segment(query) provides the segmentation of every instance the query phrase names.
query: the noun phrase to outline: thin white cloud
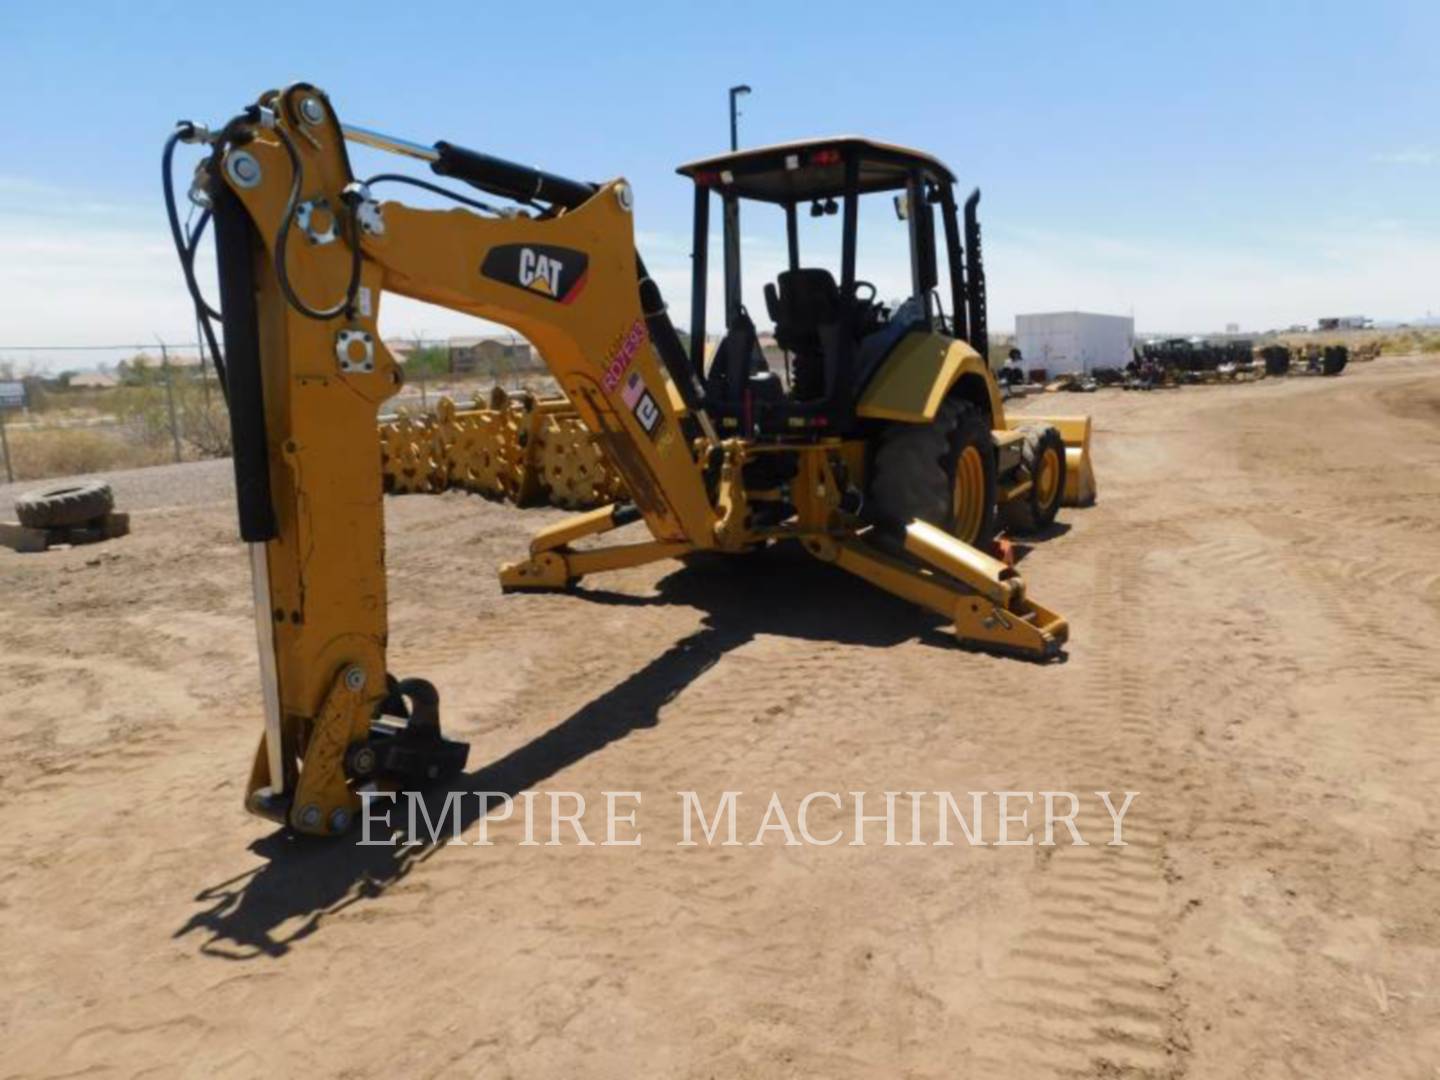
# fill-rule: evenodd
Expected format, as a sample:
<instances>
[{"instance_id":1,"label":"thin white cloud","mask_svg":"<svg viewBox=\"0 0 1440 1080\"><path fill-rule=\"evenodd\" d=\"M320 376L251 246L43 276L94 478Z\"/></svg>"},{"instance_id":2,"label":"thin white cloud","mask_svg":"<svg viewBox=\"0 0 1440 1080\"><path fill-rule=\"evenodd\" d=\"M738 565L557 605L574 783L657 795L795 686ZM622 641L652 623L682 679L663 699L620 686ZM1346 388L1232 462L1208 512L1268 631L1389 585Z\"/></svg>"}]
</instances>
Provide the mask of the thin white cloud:
<instances>
[{"instance_id":1,"label":"thin white cloud","mask_svg":"<svg viewBox=\"0 0 1440 1080\"><path fill-rule=\"evenodd\" d=\"M115 202L95 197L93 193L69 189L31 178L9 174L0 174L0 213L21 214L39 219L61 218L78 215L94 216L101 215L119 220L138 219L153 215L156 208Z\"/></svg>"},{"instance_id":2,"label":"thin white cloud","mask_svg":"<svg viewBox=\"0 0 1440 1080\"><path fill-rule=\"evenodd\" d=\"M29 178L10 174L0 174L0 195L11 194L18 194L30 196L39 195L54 195L59 193L59 189L49 184Z\"/></svg>"},{"instance_id":3,"label":"thin white cloud","mask_svg":"<svg viewBox=\"0 0 1440 1080\"><path fill-rule=\"evenodd\" d=\"M1378 317L1403 317L1440 307L1440 229L1433 223L1391 217L1376 221L1342 220L1299 233L1275 232L1234 245L1100 230L1048 231L998 222L987 228L987 264L992 328L1007 333L1017 312L1079 309L1134 314L1140 329L1207 332L1235 321L1250 330L1311 321L1322 315L1360 313ZM104 215L78 211L94 202L80 193L61 193L25 178L0 174L0 346L109 344L114 342L191 341L194 319L162 218L155 207L129 206ZM681 329L689 327L690 236L684 229L643 231L637 239ZM461 314L399 297L387 297L381 309L381 331L388 337L441 337L492 332L497 328ZM785 267L783 228L769 235L756 218L746 223L745 302L758 324L767 324L762 288ZM875 283L882 300L908 290L909 268L903 244L881 241L878 230L861 238L862 275ZM721 325L719 235L711 237L710 332ZM75 360L0 352L5 357L51 367L79 367ZM201 282L213 297L215 268L206 253L199 268ZM837 262L822 244L803 242L821 266Z\"/></svg>"},{"instance_id":4,"label":"thin white cloud","mask_svg":"<svg viewBox=\"0 0 1440 1080\"><path fill-rule=\"evenodd\" d=\"M194 324L174 251L158 231L67 221L40 220L0 212L0 293L6 297L6 313L0 321L0 345L103 344L113 341L148 340L155 333L175 335Z\"/></svg>"},{"instance_id":5,"label":"thin white cloud","mask_svg":"<svg viewBox=\"0 0 1440 1080\"><path fill-rule=\"evenodd\" d=\"M1440 277L1440 238L1430 226L1392 222L1392 229L1360 224L1291 235L1276 233L1233 248L1197 244L1143 245L1121 257L1107 257L1091 236L1058 234L1043 237L997 236L987 245L987 271L994 327L1008 330L1016 312L1082 309L1116 313L1134 313L1139 329L1207 332L1234 321L1250 331L1315 320L1324 315L1361 313L1377 317L1394 317L1435 308Z\"/></svg>"},{"instance_id":6,"label":"thin white cloud","mask_svg":"<svg viewBox=\"0 0 1440 1080\"><path fill-rule=\"evenodd\" d=\"M1440 160L1440 151L1421 147L1411 147L1392 152L1380 153L1373 155L1372 160L1378 163L1396 165L1430 166Z\"/></svg>"}]
</instances>

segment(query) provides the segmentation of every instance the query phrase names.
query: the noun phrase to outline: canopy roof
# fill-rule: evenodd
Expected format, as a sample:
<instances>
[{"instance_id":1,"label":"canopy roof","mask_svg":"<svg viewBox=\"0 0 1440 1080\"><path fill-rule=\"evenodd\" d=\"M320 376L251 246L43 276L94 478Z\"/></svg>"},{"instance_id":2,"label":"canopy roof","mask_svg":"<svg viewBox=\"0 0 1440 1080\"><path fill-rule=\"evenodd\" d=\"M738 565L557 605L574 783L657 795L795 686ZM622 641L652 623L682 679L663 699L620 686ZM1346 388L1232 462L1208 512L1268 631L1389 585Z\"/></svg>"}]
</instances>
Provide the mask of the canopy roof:
<instances>
[{"instance_id":1,"label":"canopy roof","mask_svg":"<svg viewBox=\"0 0 1440 1080\"><path fill-rule=\"evenodd\" d=\"M704 186L716 188L739 197L783 204L838 196L844 193L845 162L854 157L858 162L858 188L861 194L905 188L910 171L918 169L926 178L939 183L951 183L955 178L948 168L934 157L915 150L853 136L810 139L739 151L684 164L676 171Z\"/></svg>"}]
</instances>

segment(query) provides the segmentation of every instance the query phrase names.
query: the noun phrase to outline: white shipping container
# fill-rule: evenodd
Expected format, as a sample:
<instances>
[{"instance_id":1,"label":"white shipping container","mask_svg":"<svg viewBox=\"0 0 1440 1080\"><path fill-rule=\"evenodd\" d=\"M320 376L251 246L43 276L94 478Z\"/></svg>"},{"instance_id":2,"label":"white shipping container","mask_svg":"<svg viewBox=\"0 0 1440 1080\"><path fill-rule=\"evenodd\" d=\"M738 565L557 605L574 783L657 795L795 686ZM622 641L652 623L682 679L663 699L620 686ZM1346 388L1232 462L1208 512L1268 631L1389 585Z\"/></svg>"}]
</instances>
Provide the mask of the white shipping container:
<instances>
[{"instance_id":1,"label":"white shipping container","mask_svg":"<svg viewBox=\"0 0 1440 1080\"><path fill-rule=\"evenodd\" d=\"M1075 312L1016 315L1016 344L1022 354L1022 366L1027 370L1042 369L1052 378L1063 373L1088 373L1099 367L1122 368L1133 359L1134 321L1132 317Z\"/></svg>"}]
</instances>

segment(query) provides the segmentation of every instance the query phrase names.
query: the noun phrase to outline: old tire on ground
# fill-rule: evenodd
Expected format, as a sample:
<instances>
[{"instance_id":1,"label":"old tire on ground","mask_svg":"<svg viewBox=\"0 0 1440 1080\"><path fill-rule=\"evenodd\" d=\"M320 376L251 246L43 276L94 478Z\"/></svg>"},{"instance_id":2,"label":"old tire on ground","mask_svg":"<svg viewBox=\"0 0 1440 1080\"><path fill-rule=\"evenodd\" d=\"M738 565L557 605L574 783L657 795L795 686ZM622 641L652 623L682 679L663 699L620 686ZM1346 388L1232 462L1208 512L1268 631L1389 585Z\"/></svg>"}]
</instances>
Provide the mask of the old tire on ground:
<instances>
[{"instance_id":1,"label":"old tire on ground","mask_svg":"<svg viewBox=\"0 0 1440 1080\"><path fill-rule=\"evenodd\" d=\"M86 524L109 513L114 507L113 492L108 484L96 481L57 484L20 495L15 502L15 511L20 524L34 528L53 528Z\"/></svg>"},{"instance_id":2,"label":"old tire on ground","mask_svg":"<svg viewBox=\"0 0 1440 1080\"><path fill-rule=\"evenodd\" d=\"M957 398L945 400L929 424L894 423L882 433L873 461L869 498L872 515L890 524L904 524L915 519L924 520L979 548L988 548L996 532L996 461L990 427L983 413L971 403Z\"/></svg>"},{"instance_id":3,"label":"old tire on ground","mask_svg":"<svg viewBox=\"0 0 1440 1080\"><path fill-rule=\"evenodd\" d=\"M1348 348L1343 345L1325 347L1321 355L1320 364L1320 373L1324 376L1334 376L1340 374L1346 367L1348 360Z\"/></svg>"},{"instance_id":4,"label":"old tire on ground","mask_svg":"<svg viewBox=\"0 0 1440 1080\"><path fill-rule=\"evenodd\" d=\"M1032 480L1031 490L1024 496L1000 506L1001 518L1007 530L1013 533L1035 533L1049 526L1054 520L1062 502L1066 480L1066 457L1063 439L1056 427L1035 425L1024 428L1025 436L1021 450L1021 459Z\"/></svg>"}]
</instances>

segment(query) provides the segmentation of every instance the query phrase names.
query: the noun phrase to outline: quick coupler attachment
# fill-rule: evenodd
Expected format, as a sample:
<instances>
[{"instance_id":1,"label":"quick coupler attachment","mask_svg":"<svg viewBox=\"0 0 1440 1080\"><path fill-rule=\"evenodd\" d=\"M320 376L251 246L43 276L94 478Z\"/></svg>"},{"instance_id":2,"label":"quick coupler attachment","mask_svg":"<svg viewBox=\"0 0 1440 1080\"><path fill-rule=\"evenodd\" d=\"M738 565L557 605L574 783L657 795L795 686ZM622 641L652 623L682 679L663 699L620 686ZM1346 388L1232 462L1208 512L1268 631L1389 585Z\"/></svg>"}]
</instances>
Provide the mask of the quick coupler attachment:
<instances>
[{"instance_id":1,"label":"quick coupler attachment","mask_svg":"<svg viewBox=\"0 0 1440 1080\"><path fill-rule=\"evenodd\" d=\"M346 753L346 770L353 780L381 779L403 785L419 785L446 782L462 772L468 759L469 744L445 738L440 731L438 691L428 681L416 678L397 680L387 676L390 691L377 708L370 730L370 740L353 745Z\"/></svg>"},{"instance_id":2,"label":"quick coupler attachment","mask_svg":"<svg viewBox=\"0 0 1440 1080\"><path fill-rule=\"evenodd\" d=\"M281 785L271 782L266 742L262 737L246 798L249 811L309 835L338 835L349 831L360 808L362 790L409 790L450 781L465 768L469 744L445 738L440 731L438 694L433 685L422 679L399 680L387 675L384 695L376 702L367 692L364 670L357 664L340 670L316 718L309 721L294 720L284 726L284 749L280 755L286 774Z\"/></svg>"}]
</instances>

